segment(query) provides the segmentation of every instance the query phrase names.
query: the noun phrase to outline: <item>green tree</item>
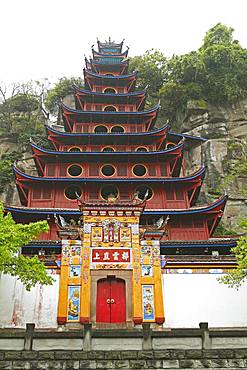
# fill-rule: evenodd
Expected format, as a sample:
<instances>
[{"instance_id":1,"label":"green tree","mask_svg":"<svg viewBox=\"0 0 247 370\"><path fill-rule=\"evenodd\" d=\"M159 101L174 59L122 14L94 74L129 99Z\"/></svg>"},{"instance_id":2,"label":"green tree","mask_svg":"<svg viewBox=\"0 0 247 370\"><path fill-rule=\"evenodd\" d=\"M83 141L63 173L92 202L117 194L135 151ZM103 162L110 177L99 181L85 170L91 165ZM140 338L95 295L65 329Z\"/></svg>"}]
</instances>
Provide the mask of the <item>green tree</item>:
<instances>
[{"instance_id":1,"label":"green tree","mask_svg":"<svg viewBox=\"0 0 247 370\"><path fill-rule=\"evenodd\" d=\"M41 101L41 97L44 92L43 86L41 83L32 81L25 84L14 84L8 88L4 86L0 86L0 134L6 137L10 136L12 140L14 139L17 145L17 149L20 154L27 150L29 143L29 137L41 136L44 137L45 133L44 127L45 119L40 109Z\"/></svg>"},{"instance_id":2,"label":"green tree","mask_svg":"<svg viewBox=\"0 0 247 370\"><path fill-rule=\"evenodd\" d=\"M165 56L163 55L161 51L156 50L152 49L147 51L141 56L136 56L130 59L130 63L129 67L130 71L138 71L138 75L137 86L138 89L143 89L148 86L148 90L150 95L156 97L160 88L163 86L166 68L166 64L167 60Z\"/></svg>"},{"instance_id":3,"label":"green tree","mask_svg":"<svg viewBox=\"0 0 247 370\"><path fill-rule=\"evenodd\" d=\"M52 114L56 114L58 117L58 121L59 123L61 119L61 115L60 104L61 102L65 97L74 93L74 89L73 85L78 85L76 86L82 87L84 83L82 79L80 78L76 78L74 77L70 78L62 77L64 78L60 78L58 83L56 83L54 87L49 90L46 96L45 100L45 104L48 109Z\"/></svg>"},{"instance_id":4,"label":"green tree","mask_svg":"<svg viewBox=\"0 0 247 370\"><path fill-rule=\"evenodd\" d=\"M161 52L152 50L148 51L142 56L138 56L131 59L130 64L130 69L133 70L137 69L140 73L138 84L138 88L143 88L149 84L148 94L149 92L148 103L152 104L160 98L162 107L161 114L162 120L168 120L172 122L176 122L179 113L186 110L188 102L195 100L200 106L207 107L208 103L214 104L222 104L231 103L247 95L247 49L240 46L239 42L233 39L233 29L219 23L207 31L201 46L198 50L182 55L175 55L170 58L166 58Z\"/></svg>"},{"instance_id":5,"label":"green tree","mask_svg":"<svg viewBox=\"0 0 247 370\"><path fill-rule=\"evenodd\" d=\"M235 254L237 262L237 268L231 271L231 272L219 279L219 281L230 286L230 287L238 289L246 279L247 277L247 236L245 235L238 240L237 245L236 247L232 248L232 252ZM247 219L245 218L240 222L240 226L246 231L247 231Z\"/></svg>"},{"instance_id":6,"label":"green tree","mask_svg":"<svg viewBox=\"0 0 247 370\"><path fill-rule=\"evenodd\" d=\"M53 280L50 276L47 275L45 265L39 261L37 256L32 258L26 257L20 254L20 248L24 245L28 244L31 240L36 238L40 233L48 231L48 225L46 221L41 221L28 224L16 224L10 214L4 215L2 204L0 207L0 272L14 276L17 276L29 291L36 283L46 284L52 284Z\"/></svg>"}]
</instances>

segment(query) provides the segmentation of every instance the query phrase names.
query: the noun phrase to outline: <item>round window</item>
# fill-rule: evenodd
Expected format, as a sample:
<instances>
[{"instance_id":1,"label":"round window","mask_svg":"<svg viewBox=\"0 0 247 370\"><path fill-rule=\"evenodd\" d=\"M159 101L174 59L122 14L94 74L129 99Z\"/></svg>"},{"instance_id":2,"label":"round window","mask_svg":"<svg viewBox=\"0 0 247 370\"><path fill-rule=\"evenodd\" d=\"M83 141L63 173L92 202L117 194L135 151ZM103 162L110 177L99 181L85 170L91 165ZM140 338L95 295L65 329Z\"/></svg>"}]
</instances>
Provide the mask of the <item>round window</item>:
<instances>
[{"instance_id":1,"label":"round window","mask_svg":"<svg viewBox=\"0 0 247 370\"><path fill-rule=\"evenodd\" d=\"M153 196L153 192L151 188L146 186L139 186L135 191L136 196L141 200L147 199L148 200Z\"/></svg>"},{"instance_id":2,"label":"round window","mask_svg":"<svg viewBox=\"0 0 247 370\"><path fill-rule=\"evenodd\" d=\"M75 185L72 185L68 187L65 190L65 195L68 199L73 200L74 200L81 197L82 193L81 188Z\"/></svg>"},{"instance_id":3,"label":"round window","mask_svg":"<svg viewBox=\"0 0 247 370\"><path fill-rule=\"evenodd\" d=\"M110 186L106 186L101 189L101 197L107 201L110 196L113 197L117 198L119 193L117 188L115 186L109 185Z\"/></svg>"},{"instance_id":4,"label":"round window","mask_svg":"<svg viewBox=\"0 0 247 370\"><path fill-rule=\"evenodd\" d=\"M102 174L105 176L112 176L115 172L115 168L111 165L104 165L101 169Z\"/></svg>"},{"instance_id":5,"label":"round window","mask_svg":"<svg viewBox=\"0 0 247 370\"><path fill-rule=\"evenodd\" d=\"M81 166L77 165L72 165L68 168L68 172L70 176L80 176L82 174L83 170Z\"/></svg>"},{"instance_id":6,"label":"round window","mask_svg":"<svg viewBox=\"0 0 247 370\"><path fill-rule=\"evenodd\" d=\"M133 167L133 171L134 175L139 176L144 176L146 173L146 167L142 165L136 165Z\"/></svg>"},{"instance_id":7,"label":"round window","mask_svg":"<svg viewBox=\"0 0 247 370\"><path fill-rule=\"evenodd\" d=\"M105 133L109 130L106 129L108 128L102 125L95 127L94 132L97 133Z\"/></svg>"}]
</instances>

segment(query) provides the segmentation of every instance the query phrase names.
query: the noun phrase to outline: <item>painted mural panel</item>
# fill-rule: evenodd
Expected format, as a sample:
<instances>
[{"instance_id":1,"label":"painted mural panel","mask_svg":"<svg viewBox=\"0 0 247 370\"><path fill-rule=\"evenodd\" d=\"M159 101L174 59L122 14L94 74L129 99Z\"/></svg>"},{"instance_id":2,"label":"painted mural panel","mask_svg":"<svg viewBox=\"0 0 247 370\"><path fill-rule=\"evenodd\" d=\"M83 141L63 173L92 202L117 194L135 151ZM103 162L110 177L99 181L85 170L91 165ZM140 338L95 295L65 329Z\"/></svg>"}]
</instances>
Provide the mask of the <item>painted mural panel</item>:
<instances>
[{"instance_id":1,"label":"painted mural panel","mask_svg":"<svg viewBox=\"0 0 247 370\"><path fill-rule=\"evenodd\" d=\"M81 265L70 265L70 274L69 276L73 278L74 277L80 277L81 275Z\"/></svg>"},{"instance_id":2,"label":"painted mural panel","mask_svg":"<svg viewBox=\"0 0 247 370\"><path fill-rule=\"evenodd\" d=\"M142 265L142 277L152 277L153 275L153 266L151 265Z\"/></svg>"},{"instance_id":3,"label":"painted mural panel","mask_svg":"<svg viewBox=\"0 0 247 370\"><path fill-rule=\"evenodd\" d=\"M154 289L153 285L143 285L142 288L142 300L143 320L146 321L154 321L155 317L154 300Z\"/></svg>"},{"instance_id":4,"label":"painted mural panel","mask_svg":"<svg viewBox=\"0 0 247 370\"><path fill-rule=\"evenodd\" d=\"M68 289L68 311L67 320L70 321L77 321L79 320L80 306L80 286L69 286Z\"/></svg>"}]
</instances>

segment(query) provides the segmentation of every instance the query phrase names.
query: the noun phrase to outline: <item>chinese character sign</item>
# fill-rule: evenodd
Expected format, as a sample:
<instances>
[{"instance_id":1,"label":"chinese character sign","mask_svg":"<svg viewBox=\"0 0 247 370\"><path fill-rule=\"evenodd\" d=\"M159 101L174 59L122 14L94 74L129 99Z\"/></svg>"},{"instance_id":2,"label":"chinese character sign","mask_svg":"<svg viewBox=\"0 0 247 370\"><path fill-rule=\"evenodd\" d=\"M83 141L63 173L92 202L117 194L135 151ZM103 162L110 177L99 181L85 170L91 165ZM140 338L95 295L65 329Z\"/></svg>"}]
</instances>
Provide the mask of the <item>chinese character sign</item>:
<instances>
[{"instance_id":1,"label":"chinese character sign","mask_svg":"<svg viewBox=\"0 0 247 370\"><path fill-rule=\"evenodd\" d=\"M96 268L95 264L118 264L119 268L119 264L125 266L125 269L131 262L131 249L123 248L105 248L107 249L99 248L92 248L91 251L91 264L92 268Z\"/></svg>"}]
</instances>

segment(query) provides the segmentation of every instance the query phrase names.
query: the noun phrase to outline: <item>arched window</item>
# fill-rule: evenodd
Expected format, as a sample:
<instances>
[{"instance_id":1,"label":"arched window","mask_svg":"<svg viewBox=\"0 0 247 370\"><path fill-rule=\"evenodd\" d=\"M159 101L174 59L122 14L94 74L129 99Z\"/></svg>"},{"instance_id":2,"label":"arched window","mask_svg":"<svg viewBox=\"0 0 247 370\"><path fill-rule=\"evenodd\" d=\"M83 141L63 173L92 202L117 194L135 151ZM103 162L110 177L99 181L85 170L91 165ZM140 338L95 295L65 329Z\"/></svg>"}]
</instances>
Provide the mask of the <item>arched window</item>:
<instances>
[{"instance_id":1,"label":"arched window","mask_svg":"<svg viewBox=\"0 0 247 370\"><path fill-rule=\"evenodd\" d=\"M102 125L95 127L94 132L97 133L107 133L108 131L107 127L106 127Z\"/></svg>"},{"instance_id":2,"label":"arched window","mask_svg":"<svg viewBox=\"0 0 247 370\"><path fill-rule=\"evenodd\" d=\"M116 107L109 105L111 106L106 106L104 107L104 111L110 112L117 111Z\"/></svg>"},{"instance_id":3,"label":"arched window","mask_svg":"<svg viewBox=\"0 0 247 370\"><path fill-rule=\"evenodd\" d=\"M149 150L145 147L139 147L135 150L138 152L146 152Z\"/></svg>"},{"instance_id":4,"label":"arched window","mask_svg":"<svg viewBox=\"0 0 247 370\"><path fill-rule=\"evenodd\" d=\"M71 147L71 149L70 147L68 151L71 152L81 152L81 149L78 147Z\"/></svg>"},{"instance_id":5,"label":"arched window","mask_svg":"<svg viewBox=\"0 0 247 370\"><path fill-rule=\"evenodd\" d=\"M104 147L102 150L102 152L114 152L115 150L111 147Z\"/></svg>"},{"instance_id":6,"label":"arched window","mask_svg":"<svg viewBox=\"0 0 247 370\"><path fill-rule=\"evenodd\" d=\"M116 94L116 90L112 88L106 88L104 91L104 93L109 94Z\"/></svg>"},{"instance_id":7,"label":"arched window","mask_svg":"<svg viewBox=\"0 0 247 370\"><path fill-rule=\"evenodd\" d=\"M167 143L166 145L166 149L170 149L174 147L176 145L173 143Z\"/></svg>"},{"instance_id":8,"label":"arched window","mask_svg":"<svg viewBox=\"0 0 247 370\"><path fill-rule=\"evenodd\" d=\"M111 128L111 132L114 133L123 133L124 132L124 128L120 126L114 126Z\"/></svg>"}]
</instances>

